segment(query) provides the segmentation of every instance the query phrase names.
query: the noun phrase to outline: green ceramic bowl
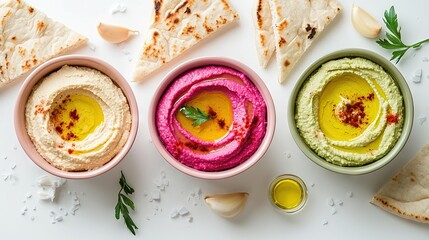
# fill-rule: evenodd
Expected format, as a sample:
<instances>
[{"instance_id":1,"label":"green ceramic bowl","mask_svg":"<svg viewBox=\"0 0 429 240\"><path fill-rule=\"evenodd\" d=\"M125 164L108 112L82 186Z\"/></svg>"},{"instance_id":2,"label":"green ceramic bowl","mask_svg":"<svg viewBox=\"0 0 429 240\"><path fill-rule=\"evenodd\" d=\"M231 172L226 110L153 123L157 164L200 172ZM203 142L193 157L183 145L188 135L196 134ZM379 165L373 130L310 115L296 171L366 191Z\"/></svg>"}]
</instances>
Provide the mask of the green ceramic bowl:
<instances>
[{"instance_id":1,"label":"green ceramic bowl","mask_svg":"<svg viewBox=\"0 0 429 240\"><path fill-rule=\"evenodd\" d=\"M371 172L381 168L394 159L404 146L408 139L412 129L414 112L413 102L411 93L405 79L398 69L389 61L383 57L373 52L362 49L345 49L343 50L339 50L322 57L309 66L300 77L291 93L288 109L288 121L291 134L297 144L304 154L312 161L320 166L335 172L353 175L363 174ZM331 60L339 59L346 57L361 57L372 61L383 67L386 72L390 74L395 81L403 97L404 109L404 120L402 133L396 144L394 146L385 156L374 162L362 166L350 167L336 165L329 162L315 153L305 142L296 128L295 115L295 104L296 98L303 84L313 72L315 72L322 64Z\"/></svg>"}]
</instances>

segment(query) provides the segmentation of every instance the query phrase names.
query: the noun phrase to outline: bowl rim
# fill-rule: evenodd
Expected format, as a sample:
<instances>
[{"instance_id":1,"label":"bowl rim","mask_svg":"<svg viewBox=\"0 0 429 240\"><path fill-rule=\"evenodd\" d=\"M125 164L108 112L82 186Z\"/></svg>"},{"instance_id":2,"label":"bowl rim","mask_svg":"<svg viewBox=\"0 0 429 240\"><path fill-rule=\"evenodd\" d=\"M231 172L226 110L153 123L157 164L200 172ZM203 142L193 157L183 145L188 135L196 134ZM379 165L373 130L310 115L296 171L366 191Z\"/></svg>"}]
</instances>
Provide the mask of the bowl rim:
<instances>
[{"instance_id":1,"label":"bowl rim","mask_svg":"<svg viewBox=\"0 0 429 240\"><path fill-rule=\"evenodd\" d=\"M399 70L392 63L382 56L370 50L357 48L346 48L329 53L319 58L308 67L304 71L300 76L293 89L290 96L288 106L288 119L289 129L294 140L300 149L311 161L324 168L334 172L351 175L359 175L369 173L378 170L390 162L396 157L407 142L413 126L414 112L414 107L412 95L406 80ZM305 142L299 133L296 127L295 116L295 100L303 84L311 74L319 68L324 63L328 61L347 57L359 57L367 59L381 66L393 78L401 93L403 98L404 108L404 121L401 135L390 151L384 156L374 162L361 166L351 167L336 165L325 160L314 152Z\"/></svg>"},{"instance_id":2,"label":"bowl rim","mask_svg":"<svg viewBox=\"0 0 429 240\"><path fill-rule=\"evenodd\" d=\"M133 92L127 81L117 69L105 61L95 57L84 55L74 54L57 57L47 61L39 66L26 78L19 91L15 105L14 112L14 126L17 137L20 144L27 155L34 163L47 172L59 177L70 179L85 179L94 177L106 172L116 166L127 154L131 148L135 140L138 130L139 116L137 103ZM55 167L45 160L36 149L26 130L25 115L25 110L27 101L33 89L34 85L47 75L59 69L64 65L79 66L87 67L95 69L107 75L122 91L128 102L131 115L131 126L130 133L126 142L120 152L116 155L108 162L102 166L91 170L74 172L61 170Z\"/></svg>"},{"instance_id":3,"label":"bowl rim","mask_svg":"<svg viewBox=\"0 0 429 240\"><path fill-rule=\"evenodd\" d=\"M274 103L270 93L264 82L255 71L246 65L232 58L211 56L204 57L200 57L188 60L177 66L166 75L161 82L155 92L152 98L149 109L148 120L149 130L152 141L160 154L168 163L180 171L190 176L203 179L222 179L234 176L248 169L261 159L268 149L272 141L275 130L276 119ZM221 171L212 172L197 170L183 164L178 161L166 150L159 137L157 128L156 127L156 111L158 102L166 90L172 83L176 77L185 72L192 69L209 65L217 65L229 67L245 74L261 93L267 106L267 126L265 135L259 147L251 157L242 163L233 168Z\"/></svg>"}]
</instances>

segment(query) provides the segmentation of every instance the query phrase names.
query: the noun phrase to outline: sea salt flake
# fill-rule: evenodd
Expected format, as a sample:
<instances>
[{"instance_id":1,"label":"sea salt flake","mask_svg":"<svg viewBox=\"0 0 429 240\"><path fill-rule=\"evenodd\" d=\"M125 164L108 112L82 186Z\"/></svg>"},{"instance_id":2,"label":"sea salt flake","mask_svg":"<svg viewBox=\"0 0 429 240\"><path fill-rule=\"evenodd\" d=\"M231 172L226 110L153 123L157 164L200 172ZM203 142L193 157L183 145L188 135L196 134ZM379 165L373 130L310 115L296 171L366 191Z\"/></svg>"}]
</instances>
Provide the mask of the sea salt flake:
<instances>
[{"instance_id":1,"label":"sea salt flake","mask_svg":"<svg viewBox=\"0 0 429 240\"><path fill-rule=\"evenodd\" d=\"M16 167L16 164L14 163L12 163L10 167L13 171Z\"/></svg>"},{"instance_id":2,"label":"sea salt flake","mask_svg":"<svg viewBox=\"0 0 429 240\"><path fill-rule=\"evenodd\" d=\"M181 207L178 212L179 212L179 215L184 216L188 214L189 214L189 210L185 207Z\"/></svg>"},{"instance_id":3,"label":"sea salt flake","mask_svg":"<svg viewBox=\"0 0 429 240\"><path fill-rule=\"evenodd\" d=\"M159 191L155 190L151 193L151 197L150 198L151 200L160 201L161 198L160 193Z\"/></svg>"},{"instance_id":4,"label":"sea salt flake","mask_svg":"<svg viewBox=\"0 0 429 240\"><path fill-rule=\"evenodd\" d=\"M328 205L332 207L333 206L335 205L334 201L331 197L329 200L328 198Z\"/></svg>"},{"instance_id":5,"label":"sea salt flake","mask_svg":"<svg viewBox=\"0 0 429 240\"><path fill-rule=\"evenodd\" d=\"M342 206L344 205L342 204L344 204L342 200L338 200L337 203L337 205Z\"/></svg>"},{"instance_id":6,"label":"sea salt flake","mask_svg":"<svg viewBox=\"0 0 429 240\"><path fill-rule=\"evenodd\" d=\"M26 196L27 199L29 199L33 196L32 195L31 193L27 193Z\"/></svg>"},{"instance_id":7,"label":"sea salt flake","mask_svg":"<svg viewBox=\"0 0 429 240\"><path fill-rule=\"evenodd\" d=\"M53 219L57 222L62 222L63 221L63 217L61 216L57 216Z\"/></svg>"},{"instance_id":8,"label":"sea salt flake","mask_svg":"<svg viewBox=\"0 0 429 240\"><path fill-rule=\"evenodd\" d=\"M110 13L113 15L119 13L125 13L127 10L127 6L123 4L119 3L117 3L110 8Z\"/></svg>"},{"instance_id":9,"label":"sea salt flake","mask_svg":"<svg viewBox=\"0 0 429 240\"><path fill-rule=\"evenodd\" d=\"M179 212L175 209L170 213L170 218L172 218L173 219L178 217L179 216Z\"/></svg>"},{"instance_id":10,"label":"sea salt flake","mask_svg":"<svg viewBox=\"0 0 429 240\"><path fill-rule=\"evenodd\" d=\"M415 83L420 83L422 79L422 69L417 69L414 74L412 78L412 81Z\"/></svg>"},{"instance_id":11,"label":"sea salt flake","mask_svg":"<svg viewBox=\"0 0 429 240\"><path fill-rule=\"evenodd\" d=\"M331 209L331 214L334 215L337 213L337 209L333 207Z\"/></svg>"},{"instance_id":12,"label":"sea salt flake","mask_svg":"<svg viewBox=\"0 0 429 240\"><path fill-rule=\"evenodd\" d=\"M324 220L326 221L323 221L323 225L325 226L328 225L328 221Z\"/></svg>"}]
</instances>

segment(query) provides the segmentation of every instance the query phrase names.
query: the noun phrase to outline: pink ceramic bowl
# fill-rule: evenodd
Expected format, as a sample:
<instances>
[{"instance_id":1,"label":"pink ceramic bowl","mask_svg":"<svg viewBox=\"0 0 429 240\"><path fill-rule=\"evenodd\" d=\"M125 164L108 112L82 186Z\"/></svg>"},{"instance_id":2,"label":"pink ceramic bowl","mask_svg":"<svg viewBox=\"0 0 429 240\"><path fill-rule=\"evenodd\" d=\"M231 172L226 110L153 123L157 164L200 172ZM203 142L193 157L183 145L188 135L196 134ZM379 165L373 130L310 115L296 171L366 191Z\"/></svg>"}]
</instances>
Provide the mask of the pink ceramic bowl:
<instances>
[{"instance_id":1,"label":"pink ceramic bowl","mask_svg":"<svg viewBox=\"0 0 429 240\"><path fill-rule=\"evenodd\" d=\"M78 55L69 55L55 58L37 67L27 78L20 89L14 111L14 122L16 134L21 145L26 153L34 163L49 173L61 177L71 179L84 179L94 177L103 173L111 169L119 163L127 154L134 142L138 128L138 109L135 97L129 85L123 76L113 67L107 63L99 59L93 57ZM27 100L35 84L42 78L52 72L62 67L64 65L72 65L89 67L100 71L110 77L122 90L128 101L131 113L132 120L130 134L123 148L116 156L103 166L89 171L71 172L61 170L53 166L42 157L37 151L26 130L25 115L25 108Z\"/></svg>"},{"instance_id":2,"label":"pink ceramic bowl","mask_svg":"<svg viewBox=\"0 0 429 240\"><path fill-rule=\"evenodd\" d=\"M243 172L255 164L265 153L270 145L274 134L275 126L275 110L273 101L269 91L260 77L251 69L245 65L235 60L221 57L203 57L188 61L178 66L166 75L154 95L150 105L148 124L149 124L149 131L153 142L159 152L165 160L177 169L188 175L204 179L221 179L231 177ZM197 170L187 166L176 160L166 149L160 139L156 123L156 113L159 100L170 85L179 75L191 69L209 65L217 65L229 67L245 74L257 88L261 93L266 104L267 108L267 124L266 133L259 147L253 155L245 161L233 168L225 170L212 172Z\"/></svg>"}]
</instances>

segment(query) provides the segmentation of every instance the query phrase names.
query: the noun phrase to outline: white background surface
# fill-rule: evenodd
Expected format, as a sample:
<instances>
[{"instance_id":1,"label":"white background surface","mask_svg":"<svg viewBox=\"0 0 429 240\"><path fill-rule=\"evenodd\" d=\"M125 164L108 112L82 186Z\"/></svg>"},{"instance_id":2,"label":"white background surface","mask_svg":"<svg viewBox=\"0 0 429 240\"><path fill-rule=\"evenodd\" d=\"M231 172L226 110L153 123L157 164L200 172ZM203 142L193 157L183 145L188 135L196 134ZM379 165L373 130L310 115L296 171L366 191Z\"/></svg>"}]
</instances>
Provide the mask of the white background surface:
<instances>
[{"instance_id":1,"label":"white background surface","mask_svg":"<svg viewBox=\"0 0 429 240\"><path fill-rule=\"evenodd\" d=\"M0 179L0 239L157 239L351 239L401 239L427 239L429 232L427 225L405 220L385 212L369 203L373 195L387 179L412 157L429 138L429 121L421 122L422 117L428 117L429 63L423 60L429 56L429 46L424 46L417 51L410 51L397 66L408 81L415 103L415 122L409 141L402 151L391 163L376 172L361 176L350 176L333 173L314 164L301 153L291 136L287 122L287 105L290 92L300 74L316 59L335 50L352 47L370 49L390 59L390 53L377 45L374 40L362 38L352 27L350 17L352 1L340 0L344 8L340 14L314 43L291 73L285 84L281 85L277 82L277 69L273 58L266 70L259 67L256 55L250 1L240 0L231 0L232 5L241 16L238 23L204 41L159 71L146 81L139 84L131 84L139 104L140 118L139 131L133 147L122 163L106 174L92 179L82 180L69 180L60 190L54 202L37 200L37 178L46 174L27 157L21 148L15 135L13 123L13 108L22 79L0 91L0 175L13 174L14 181ZM277 125L273 141L266 155L254 166L246 172L228 179L212 181L197 179L179 172L162 159L151 142L148 131L147 118L149 102L163 76L181 62L200 56L224 56L234 58L253 68L265 82L271 92L276 108ZM77 0L71 1L58 0L54 1L28 0L34 7L88 37L89 45L73 52L95 56L105 60L114 66L129 80L132 76L136 59L143 42L143 37L149 25L152 1L137 0L129 1L108 0L100 1ZM427 1L354 1L381 21L384 10L394 4L398 14L404 41L410 43L429 37L426 30L429 23L428 5ZM302 177L309 187L309 200L307 206L298 214L291 216L281 215L273 209L267 199L268 183L279 174L292 173ZM212 212L202 200L188 200L189 195L199 188L206 194L246 191L251 194L243 212L235 219L223 219ZM118 222L114 217L114 207L116 203L120 170L124 171L128 181L136 190L132 198L136 205L136 211L131 214L139 228L135 238L126 228L122 219ZM139 30L141 34L122 45L108 44L97 35L96 26L99 21L120 25ZM145 193L149 194L156 189L155 181L161 177L161 172L165 172L170 184L161 195L161 202L150 202ZM74 193L80 198L81 208L73 215L64 216L64 221L52 224L51 211L61 216L70 209ZM188 217L170 218L171 212L183 206L191 211ZM119 2L128 7L126 13L110 14L110 8ZM412 82L412 76L417 69L423 69L423 81L418 84ZM332 198L345 204L333 206L337 212L334 216L327 200ZM20 215L24 208L28 209L25 215ZM94 52L88 46L96 46ZM187 221L189 216L193 218L192 222ZM353 198L347 195L353 191Z\"/></svg>"}]
</instances>

